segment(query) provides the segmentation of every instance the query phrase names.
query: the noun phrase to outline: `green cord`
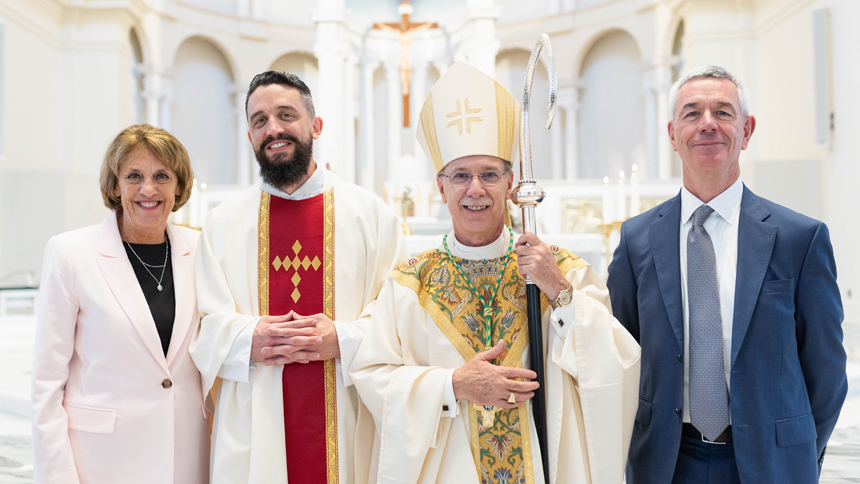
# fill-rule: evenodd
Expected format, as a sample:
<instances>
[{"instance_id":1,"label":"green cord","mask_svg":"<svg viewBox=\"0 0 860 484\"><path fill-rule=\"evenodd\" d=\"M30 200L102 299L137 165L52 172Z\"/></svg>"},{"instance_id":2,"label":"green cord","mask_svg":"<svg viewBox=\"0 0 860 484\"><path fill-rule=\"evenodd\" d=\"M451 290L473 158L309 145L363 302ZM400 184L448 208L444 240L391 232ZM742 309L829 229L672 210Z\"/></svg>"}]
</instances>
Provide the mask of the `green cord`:
<instances>
[{"instance_id":1,"label":"green cord","mask_svg":"<svg viewBox=\"0 0 860 484\"><path fill-rule=\"evenodd\" d=\"M451 254L447 242L447 234L443 239L443 244L446 254L458 270L463 279L466 281L470 288L475 294L483 307L483 313L486 323L486 337L485 350L491 349L492 329L492 319L494 315L493 304L496 295L500 286L502 278L511 259L511 255L514 237L513 232L506 224L505 227L509 230L510 236L509 244L503 267L495 284L495 288L491 297L489 304L485 302L478 291L457 262Z\"/></svg>"}]
</instances>

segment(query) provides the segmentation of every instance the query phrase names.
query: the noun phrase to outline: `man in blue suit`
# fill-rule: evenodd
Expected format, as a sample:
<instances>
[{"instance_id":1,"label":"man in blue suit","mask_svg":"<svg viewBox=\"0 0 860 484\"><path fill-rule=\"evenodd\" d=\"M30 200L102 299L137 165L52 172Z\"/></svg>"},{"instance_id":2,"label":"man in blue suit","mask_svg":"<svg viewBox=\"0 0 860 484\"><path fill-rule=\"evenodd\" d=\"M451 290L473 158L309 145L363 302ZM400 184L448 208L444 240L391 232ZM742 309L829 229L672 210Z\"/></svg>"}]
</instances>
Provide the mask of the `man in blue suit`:
<instances>
[{"instance_id":1,"label":"man in blue suit","mask_svg":"<svg viewBox=\"0 0 860 484\"><path fill-rule=\"evenodd\" d=\"M628 484L709 483L817 483L827 443L847 393L846 354L842 345L842 306L837 284L834 258L826 225L755 195L740 182L739 158L755 129L756 119L748 113L748 97L738 80L722 68L712 66L692 70L674 85L669 95L672 120L668 126L669 137L683 164L683 188L678 196L622 224L620 241L610 266L608 284L614 314L642 347L640 398L628 461Z\"/></svg>"}]
</instances>

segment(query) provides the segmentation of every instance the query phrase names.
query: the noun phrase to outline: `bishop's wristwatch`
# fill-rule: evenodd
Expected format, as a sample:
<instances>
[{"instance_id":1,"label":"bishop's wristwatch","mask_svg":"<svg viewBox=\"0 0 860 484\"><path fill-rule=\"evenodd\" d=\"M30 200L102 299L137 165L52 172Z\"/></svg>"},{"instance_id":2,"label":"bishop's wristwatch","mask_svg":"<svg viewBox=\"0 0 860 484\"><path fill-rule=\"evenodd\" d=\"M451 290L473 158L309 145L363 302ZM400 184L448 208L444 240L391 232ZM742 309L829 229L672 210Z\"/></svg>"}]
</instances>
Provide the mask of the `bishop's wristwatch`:
<instances>
[{"instance_id":1,"label":"bishop's wristwatch","mask_svg":"<svg viewBox=\"0 0 860 484\"><path fill-rule=\"evenodd\" d=\"M573 289L572 284L569 283L567 288L559 293L556 299L552 301L550 301L550 305L554 308L559 308L567 306L572 302L573 293Z\"/></svg>"}]
</instances>

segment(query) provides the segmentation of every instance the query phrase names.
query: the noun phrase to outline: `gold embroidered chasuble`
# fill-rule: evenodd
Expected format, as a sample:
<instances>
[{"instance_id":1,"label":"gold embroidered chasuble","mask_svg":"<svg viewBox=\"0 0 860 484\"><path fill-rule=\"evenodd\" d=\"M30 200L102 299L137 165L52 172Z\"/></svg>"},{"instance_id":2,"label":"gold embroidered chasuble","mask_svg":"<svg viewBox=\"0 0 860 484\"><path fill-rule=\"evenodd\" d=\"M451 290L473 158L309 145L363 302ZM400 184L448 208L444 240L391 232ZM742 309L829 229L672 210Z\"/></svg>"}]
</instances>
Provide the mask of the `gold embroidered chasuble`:
<instances>
[{"instance_id":1,"label":"gold embroidered chasuble","mask_svg":"<svg viewBox=\"0 0 860 484\"><path fill-rule=\"evenodd\" d=\"M523 367L523 353L528 344L525 285L516 268L516 253L511 254L512 259L504 273L497 289L495 285L504 266L505 257L486 260L454 259L471 283L465 281L454 263L442 250L437 249L425 252L401 265L392 273L391 278L416 292L421 305L466 361L487 348L487 321L483 314L483 307L472 287L477 289L485 302L493 299L492 335L489 347L504 339L506 347L494 364L511 367ZM512 409L497 408L493 425L485 428L478 412L470 404L468 418L472 453L481 484L535 483L528 417L525 413L528 406L524 404ZM554 258L562 273L588 265L583 260L568 251L555 246L549 246ZM541 313L548 309L547 296L541 295Z\"/></svg>"}]
</instances>

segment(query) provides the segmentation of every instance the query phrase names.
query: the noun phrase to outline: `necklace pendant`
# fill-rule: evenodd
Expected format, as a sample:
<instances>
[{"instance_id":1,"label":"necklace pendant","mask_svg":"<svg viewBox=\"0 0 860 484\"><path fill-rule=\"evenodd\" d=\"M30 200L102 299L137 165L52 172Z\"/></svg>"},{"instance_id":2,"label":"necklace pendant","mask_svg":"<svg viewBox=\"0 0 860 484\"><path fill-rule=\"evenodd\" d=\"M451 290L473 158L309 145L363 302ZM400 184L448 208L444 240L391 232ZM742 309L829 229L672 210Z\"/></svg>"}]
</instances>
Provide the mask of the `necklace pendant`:
<instances>
[{"instance_id":1,"label":"necklace pendant","mask_svg":"<svg viewBox=\"0 0 860 484\"><path fill-rule=\"evenodd\" d=\"M162 291L162 286L160 283L157 287L158 292L159 291Z\"/></svg>"},{"instance_id":2,"label":"necklace pendant","mask_svg":"<svg viewBox=\"0 0 860 484\"><path fill-rule=\"evenodd\" d=\"M494 426L496 409L493 405L481 405L473 404L474 408L481 413L481 418L482 426L486 428L491 428Z\"/></svg>"}]
</instances>

